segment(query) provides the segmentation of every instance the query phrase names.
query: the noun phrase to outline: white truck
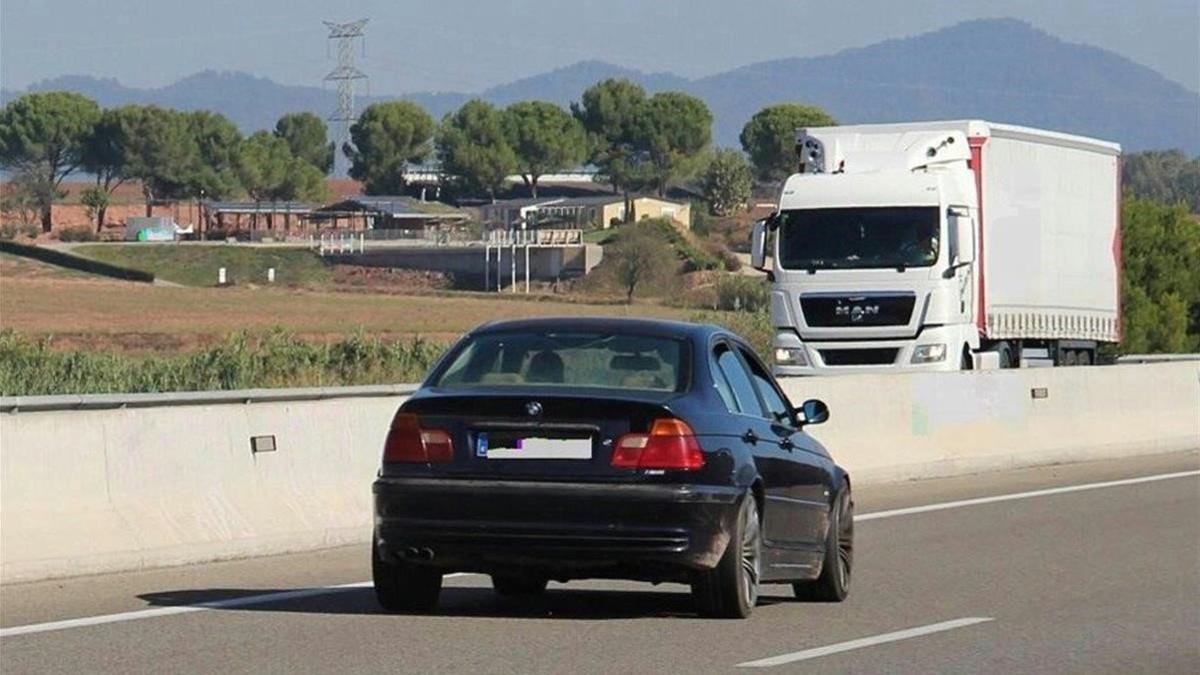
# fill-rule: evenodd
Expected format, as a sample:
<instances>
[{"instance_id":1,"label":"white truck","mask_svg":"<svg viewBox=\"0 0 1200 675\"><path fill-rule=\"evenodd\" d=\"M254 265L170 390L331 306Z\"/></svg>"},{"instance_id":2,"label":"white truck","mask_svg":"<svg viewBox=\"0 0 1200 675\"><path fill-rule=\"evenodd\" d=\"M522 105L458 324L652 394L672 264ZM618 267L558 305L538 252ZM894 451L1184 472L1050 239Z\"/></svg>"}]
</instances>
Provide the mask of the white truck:
<instances>
[{"instance_id":1,"label":"white truck","mask_svg":"<svg viewBox=\"0 0 1200 675\"><path fill-rule=\"evenodd\" d=\"M1015 367L1037 363L1061 365L1094 364L1098 345L1120 339L1120 148L1117 144L1065 134L975 120L813 128L797 131L798 172L785 181L777 213L755 225L751 241L752 266L766 272L772 285L770 311L774 327L775 368L777 376Z\"/></svg>"}]
</instances>

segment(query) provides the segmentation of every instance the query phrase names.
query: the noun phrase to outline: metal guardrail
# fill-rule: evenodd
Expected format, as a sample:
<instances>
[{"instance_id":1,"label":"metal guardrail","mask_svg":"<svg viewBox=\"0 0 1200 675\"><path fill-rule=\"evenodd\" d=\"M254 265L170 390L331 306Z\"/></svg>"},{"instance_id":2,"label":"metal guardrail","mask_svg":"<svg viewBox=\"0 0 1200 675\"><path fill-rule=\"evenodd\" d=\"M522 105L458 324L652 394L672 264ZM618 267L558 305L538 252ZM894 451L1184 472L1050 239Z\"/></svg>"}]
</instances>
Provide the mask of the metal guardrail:
<instances>
[{"instance_id":1,"label":"metal guardrail","mask_svg":"<svg viewBox=\"0 0 1200 675\"><path fill-rule=\"evenodd\" d=\"M337 387L258 389L188 392L30 396L0 396L0 411L9 413L72 410L105 410L110 409L229 404L245 404L267 402L310 401L346 398L408 396L418 388L419 384L392 384Z\"/></svg>"}]
</instances>

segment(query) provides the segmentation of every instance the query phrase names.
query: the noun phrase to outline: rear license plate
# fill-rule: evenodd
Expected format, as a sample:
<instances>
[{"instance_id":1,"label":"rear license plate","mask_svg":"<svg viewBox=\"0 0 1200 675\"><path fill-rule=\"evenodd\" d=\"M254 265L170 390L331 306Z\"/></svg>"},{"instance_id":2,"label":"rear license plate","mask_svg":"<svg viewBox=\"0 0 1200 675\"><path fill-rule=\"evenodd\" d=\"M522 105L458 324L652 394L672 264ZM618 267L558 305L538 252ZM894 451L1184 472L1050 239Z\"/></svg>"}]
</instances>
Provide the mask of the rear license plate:
<instances>
[{"instance_id":1,"label":"rear license plate","mask_svg":"<svg viewBox=\"0 0 1200 675\"><path fill-rule=\"evenodd\" d=\"M573 438L515 437L510 434L491 434L484 432L476 433L475 452L477 457L492 459L592 459L592 438Z\"/></svg>"}]
</instances>

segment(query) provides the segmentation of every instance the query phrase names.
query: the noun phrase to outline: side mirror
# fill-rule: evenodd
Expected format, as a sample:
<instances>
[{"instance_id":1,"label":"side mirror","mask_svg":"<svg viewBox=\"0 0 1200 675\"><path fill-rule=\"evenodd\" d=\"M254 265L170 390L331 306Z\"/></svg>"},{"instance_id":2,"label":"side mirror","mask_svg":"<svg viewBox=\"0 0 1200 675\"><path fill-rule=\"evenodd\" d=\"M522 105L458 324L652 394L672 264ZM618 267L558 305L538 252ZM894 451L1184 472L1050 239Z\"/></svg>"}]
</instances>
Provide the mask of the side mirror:
<instances>
[{"instance_id":1,"label":"side mirror","mask_svg":"<svg viewBox=\"0 0 1200 675\"><path fill-rule=\"evenodd\" d=\"M800 426L812 424L821 424L827 421L829 417L829 411L827 405L822 401L818 399L808 399L800 407L795 410Z\"/></svg>"},{"instance_id":2,"label":"side mirror","mask_svg":"<svg viewBox=\"0 0 1200 675\"><path fill-rule=\"evenodd\" d=\"M974 261L974 224L968 212L964 209L952 207L948 213L949 234L952 238L952 254L951 265L965 265Z\"/></svg>"},{"instance_id":3,"label":"side mirror","mask_svg":"<svg viewBox=\"0 0 1200 675\"><path fill-rule=\"evenodd\" d=\"M750 246L751 264L753 268L761 271L765 271L766 243L766 232L767 220L760 220L755 223L752 230Z\"/></svg>"}]
</instances>

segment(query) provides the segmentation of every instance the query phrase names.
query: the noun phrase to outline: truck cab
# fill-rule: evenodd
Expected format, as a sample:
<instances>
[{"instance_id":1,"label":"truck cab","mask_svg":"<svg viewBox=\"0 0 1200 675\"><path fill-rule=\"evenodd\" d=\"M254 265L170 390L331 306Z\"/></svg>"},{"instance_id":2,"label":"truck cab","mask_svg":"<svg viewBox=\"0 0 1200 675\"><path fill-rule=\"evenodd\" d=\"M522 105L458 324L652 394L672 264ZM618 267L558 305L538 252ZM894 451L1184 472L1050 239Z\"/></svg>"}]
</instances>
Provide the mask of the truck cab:
<instances>
[{"instance_id":1,"label":"truck cab","mask_svg":"<svg viewBox=\"0 0 1200 675\"><path fill-rule=\"evenodd\" d=\"M782 188L777 212L755 226L751 244L752 265L766 272L772 285L770 311L776 331L774 339L775 372L780 376L871 372L936 371L1016 366L1023 346L1041 347L1051 360L1074 336L1065 318L1058 334L1036 334L1030 330L1057 301L1045 293L1018 292L1032 296L990 312L984 298L982 147L988 138L965 123L925 123L908 125L872 125L801 130L796 138L800 172L789 177ZM1021 261L1019 234L1000 264L1023 271L1004 271L1005 283L1022 287L1038 283L1035 260ZM1023 204L1008 198L995 208L1024 209L1036 227L1063 205L1037 203L1056 198L1036 189ZM1028 317L1029 326L1016 326L1006 335L999 324L1009 313ZM1074 313L1106 310L1101 306L1072 308ZM1095 349L1095 340L1078 342L1080 349ZM1029 251L1041 250L1034 240Z\"/></svg>"}]
</instances>

